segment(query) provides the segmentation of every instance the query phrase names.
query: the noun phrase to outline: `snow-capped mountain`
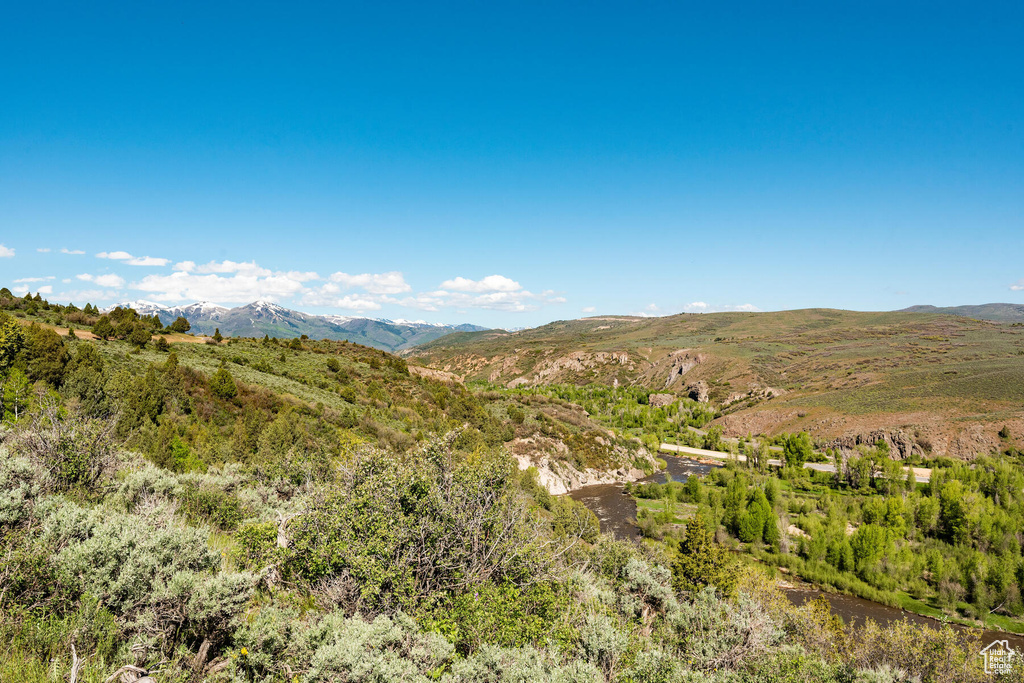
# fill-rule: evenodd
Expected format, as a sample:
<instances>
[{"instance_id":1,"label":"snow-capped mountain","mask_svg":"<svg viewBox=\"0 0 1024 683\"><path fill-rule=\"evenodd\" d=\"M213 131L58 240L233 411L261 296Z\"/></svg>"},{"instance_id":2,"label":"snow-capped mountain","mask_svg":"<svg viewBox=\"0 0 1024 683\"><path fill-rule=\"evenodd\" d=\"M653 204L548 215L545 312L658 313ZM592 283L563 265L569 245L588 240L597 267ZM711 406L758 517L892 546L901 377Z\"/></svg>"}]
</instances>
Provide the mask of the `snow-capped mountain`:
<instances>
[{"instance_id":1,"label":"snow-capped mountain","mask_svg":"<svg viewBox=\"0 0 1024 683\"><path fill-rule=\"evenodd\" d=\"M102 309L103 312L108 312L116 307L131 308L141 315L159 315L165 323L169 317L172 322L177 316L203 318L214 318L230 310L229 308L208 302L199 302L183 306L169 306L143 300L138 300L119 303Z\"/></svg>"},{"instance_id":2,"label":"snow-capped mountain","mask_svg":"<svg viewBox=\"0 0 1024 683\"><path fill-rule=\"evenodd\" d=\"M142 315L158 315L164 324L169 324L180 315L190 322L193 334L211 334L218 328L222 335L229 336L291 338L305 334L314 339L346 340L389 351L396 351L428 342L456 331L479 331L487 328L469 324L454 325L416 321L336 315L314 315L292 310L268 300L259 300L243 306L229 308L208 302L200 302L183 306L169 306L143 300L119 303L103 310L108 312L117 306L132 308Z\"/></svg>"}]
</instances>

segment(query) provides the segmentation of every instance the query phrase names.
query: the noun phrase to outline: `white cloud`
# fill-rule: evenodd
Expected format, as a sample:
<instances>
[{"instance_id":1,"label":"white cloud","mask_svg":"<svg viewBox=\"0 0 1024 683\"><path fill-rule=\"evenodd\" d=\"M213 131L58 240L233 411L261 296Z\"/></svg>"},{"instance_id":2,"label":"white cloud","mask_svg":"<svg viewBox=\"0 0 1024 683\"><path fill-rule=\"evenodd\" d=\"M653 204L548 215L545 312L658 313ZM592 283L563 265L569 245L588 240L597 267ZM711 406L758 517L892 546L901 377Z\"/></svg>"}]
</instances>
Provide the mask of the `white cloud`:
<instances>
[{"instance_id":1,"label":"white cloud","mask_svg":"<svg viewBox=\"0 0 1024 683\"><path fill-rule=\"evenodd\" d=\"M11 258L15 256L15 249L7 247L0 243L0 258Z\"/></svg>"},{"instance_id":2,"label":"white cloud","mask_svg":"<svg viewBox=\"0 0 1024 683\"><path fill-rule=\"evenodd\" d=\"M487 292L513 292L521 290L521 285L517 282L501 275L494 274L477 281L461 277L457 277L441 283L439 290L451 290L459 292L472 292L476 293Z\"/></svg>"},{"instance_id":3,"label":"white cloud","mask_svg":"<svg viewBox=\"0 0 1024 683\"><path fill-rule=\"evenodd\" d=\"M1015 283L1009 286L1012 291L1024 291L1024 277Z\"/></svg>"},{"instance_id":4,"label":"white cloud","mask_svg":"<svg viewBox=\"0 0 1024 683\"><path fill-rule=\"evenodd\" d=\"M51 295L53 291L52 285L46 285L38 288L38 293L42 294Z\"/></svg>"},{"instance_id":5,"label":"white cloud","mask_svg":"<svg viewBox=\"0 0 1024 683\"><path fill-rule=\"evenodd\" d=\"M414 292L401 271L355 274L337 271L324 280L314 271L273 271L254 262L213 261L203 264L187 260L175 263L169 275L149 275L129 285L130 289L138 290L157 301L185 301L208 300L223 303L246 303L258 299L295 300L306 306L333 308L351 311L376 311L387 305L430 311L483 309L513 312L536 310L542 305L565 303L566 299L558 292L546 289L539 294L526 290L516 281L501 275L491 275L478 280L459 277L444 281L436 291ZM105 255L125 260L126 253L115 253Z\"/></svg>"},{"instance_id":6,"label":"white cloud","mask_svg":"<svg viewBox=\"0 0 1024 683\"><path fill-rule=\"evenodd\" d=\"M404 279L403 273L396 271L377 273L350 274L338 271L332 274L326 283L315 289L308 289L302 299L303 303L308 305L340 308L359 311L379 310L383 303L398 303L397 299L392 298L388 295L410 292L412 288ZM364 293L342 296L343 290L352 288L363 289ZM317 279L315 273L299 273L295 275L313 276L305 279Z\"/></svg>"},{"instance_id":7,"label":"white cloud","mask_svg":"<svg viewBox=\"0 0 1024 683\"><path fill-rule=\"evenodd\" d=\"M146 256L144 257L136 257L128 260L126 263L133 266L141 266L160 267L165 266L169 263L169 259Z\"/></svg>"},{"instance_id":8,"label":"white cloud","mask_svg":"<svg viewBox=\"0 0 1024 683\"><path fill-rule=\"evenodd\" d=\"M596 307L592 306L582 307L581 312L586 313L592 313L596 311Z\"/></svg>"},{"instance_id":9,"label":"white cloud","mask_svg":"<svg viewBox=\"0 0 1024 683\"><path fill-rule=\"evenodd\" d=\"M102 252L95 254L99 258L124 261L128 265L136 266L161 267L165 266L170 262L169 259L148 256L136 257L125 251L116 251L112 252Z\"/></svg>"},{"instance_id":10,"label":"white cloud","mask_svg":"<svg viewBox=\"0 0 1024 683\"><path fill-rule=\"evenodd\" d=\"M49 248L37 248L36 251L40 253L48 253L52 250Z\"/></svg>"},{"instance_id":11,"label":"white cloud","mask_svg":"<svg viewBox=\"0 0 1024 683\"><path fill-rule=\"evenodd\" d=\"M508 312L536 311L542 304L556 304L565 303L566 299L553 290L545 290L538 294L523 289L520 283L504 276L495 274L476 280L458 277L442 282L436 291L421 293L395 301L402 306L435 312L441 308L455 308L461 312L470 309L484 309Z\"/></svg>"},{"instance_id":12,"label":"white cloud","mask_svg":"<svg viewBox=\"0 0 1024 683\"><path fill-rule=\"evenodd\" d=\"M12 282L19 283L27 283L42 282L51 280L55 280L55 276L47 276L43 277L29 277L16 279Z\"/></svg>"},{"instance_id":13,"label":"white cloud","mask_svg":"<svg viewBox=\"0 0 1024 683\"><path fill-rule=\"evenodd\" d=\"M86 251L80 250L73 250L66 248L61 248L60 253L64 254L73 255L84 255Z\"/></svg>"},{"instance_id":14,"label":"white cloud","mask_svg":"<svg viewBox=\"0 0 1024 683\"><path fill-rule=\"evenodd\" d=\"M255 261L249 262L236 262L229 260L219 261L212 261L194 268L195 272L207 274L209 273L220 274L224 274L233 273L259 277L265 277L272 274L271 270L258 266Z\"/></svg>"},{"instance_id":15,"label":"white cloud","mask_svg":"<svg viewBox=\"0 0 1024 683\"><path fill-rule=\"evenodd\" d=\"M761 310L753 305L748 303L736 305L711 305L702 301L696 301L683 306L683 311L689 313L739 312L758 312Z\"/></svg>"},{"instance_id":16,"label":"white cloud","mask_svg":"<svg viewBox=\"0 0 1024 683\"><path fill-rule=\"evenodd\" d=\"M334 296L320 291L308 293L301 301L306 305L331 307L360 312L380 310L382 303L371 296L357 295Z\"/></svg>"},{"instance_id":17,"label":"white cloud","mask_svg":"<svg viewBox=\"0 0 1024 683\"><path fill-rule=\"evenodd\" d=\"M342 272L335 272L329 278L332 283L336 283L348 288L361 288L372 294L397 294L411 291L412 287L405 282L403 274L398 271L391 271L377 274L366 273L353 275Z\"/></svg>"},{"instance_id":18,"label":"white cloud","mask_svg":"<svg viewBox=\"0 0 1024 683\"><path fill-rule=\"evenodd\" d=\"M179 269L169 275L148 275L140 281L131 284L131 288L149 293L156 301L196 301L205 300L223 303L246 303L260 299L276 301L293 297L306 291L304 283L309 274L299 273L273 272L253 264L237 264L229 261L210 266L221 270L204 274L204 266L197 267L194 272Z\"/></svg>"},{"instance_id":19,"label":"white cloud","mask_svg":"<svg viewBox=\"0 0 1024 683\"><path fill-rule=\"evenodd\" d=\"M88 289L86 290L78 290L64 291L58 294L56 298L61 300L85 302L111 300L117 296L117 292L110 290Z\"/></svg>"},{"instance_id":20,"label":"white cloud","mask_svg":"<svg viewBox=\"0 0 1024 683\"><path fill-rule=\"evenodd\" d=\"M95 276L91 274L76 274L76 278L80 280L93 283L101 287L110 288L120 288L125 284L125 280L116 274L107 274Z\"/></svg>"}]
</instances>

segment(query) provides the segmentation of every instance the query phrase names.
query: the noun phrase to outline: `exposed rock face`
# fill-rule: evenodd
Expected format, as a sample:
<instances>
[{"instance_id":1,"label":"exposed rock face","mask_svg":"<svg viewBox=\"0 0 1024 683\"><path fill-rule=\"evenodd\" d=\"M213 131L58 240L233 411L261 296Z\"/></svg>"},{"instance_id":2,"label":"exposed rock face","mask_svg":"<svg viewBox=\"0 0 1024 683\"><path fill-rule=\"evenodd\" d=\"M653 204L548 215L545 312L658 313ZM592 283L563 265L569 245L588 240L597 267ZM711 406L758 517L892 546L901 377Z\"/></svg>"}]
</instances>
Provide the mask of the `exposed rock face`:
<instances>
[{"instance_id":1,"label":"exposed rock face","mask_svg":"<svg viewBox=\"0 0 1024 683\"><path fill-rule=\"evenodd\" d=\"M660 407L669 405L676 401L676 396L672 394L662 393L657 394L649 394L649 405L652 407Z\"/></svg>"},{"instance_id":2,"label":"exposed rock face","mask_svg":"<svg viewBox=\"0 0 1024 683\"><path fill-rule=\"evenodd\" d=\"M575 352L557 358L541 361L530 371L507 382L505 387L512 388L523 385L536 386L563 381L568 377L582 373L587 373L596 378L600 375L601 371L608 366L620 366L631 372L636 370L636 365L627 352ZM493 370L490 375L490 381L495 381L512 373L522 371L517 369L517 358L503 360L501 365Z\"/></svg>"},{"instance_id":3,"label":"exposed rock face","mask_svg":"<svg viewBox=\"0 0 1024 683\"><path fill-rule=\"evenodd\" d=\"M687 387L687 395L692 399L703 403L707 403L709 399L709 388L707 383L703 380L699 380L699 381Z\"/></svg>"},{"instance_id":4,"label":"exposed rock face","mask_svg":"<svg viewBox=\"0 0 1024 683\"><path fill-rule=\"evenodd\" d=\"M670 355L671 363L668 374L666 378L665 387L668 387L679 378L686 374L695 367L705 361L705 355L694 352L689 349L682 349L674 352Z\"/></svg>"},{"instance_id":5,"label":"exposed rock face","mask_svg":"<svg viewBox=\"0 0 1024 683\"><path fill-rule=\"evenodd\" d=\"M429 378L444 382L461 383L462 379L453 373L442 370L409 364L408 367L410 374L417 376Z\"/></svg>"},{"instance_id":6,"label":"exposed rock face","mask_svg":"<svg viewBox=\"0 0 1024 683\"><path fill-rule=\"evenodd\" d=\"M578 469L564 459L569 455L569 449L563 442L538 435L525 438L518 438L509 443L509 449L522 471L534 466L538 473L538 483L554 495L561 495L585 486L597 484L621 483L640 480L647 475L644 471L629 464L631 460L623 448L621 455L622 466L614 470L600 470L589 468L582 471ZM646 449L641 447L636 455L656 468L656 460Z\"/></svg>"},{"instance_id":7,"label":"exposed rock face","mask_svg":"<svg viewBox=\"0 0 1024 683\"><path fill-rule=\"evenodd\" d=\"M558 375L561 371L566 370L577 372L588 370L600 365L616 363L633 369L628 353L611 353L607 352L585 353L581 352L567 355L544 364L537 373L537 381L542 382L550 377Z\"/></svg>"},{"instance_id":8,"label":"exposed rock face","mask_svg":"<svg viewBox=\"0 0 1024 683\"><path fill-rule=\"evenodd\" d=\"M973 459L979 455L991 452L999 448L999 442L994 433L996 428L985 429L983 425L975 424L966 426L951 435L936 435L933 439L934 446L933 453L944 451L947 456L967 460Z\"/></svg>"},{"instance_id":9,"label":"exposed rock face","mask_svg":"<svg viewBox=\"0 0 1024 683\"><path fill-rule=\"evenodd\" d=\"M826 448L840 449L845 454L855 451L858 446L874 447L880 440L888 445L891 459L901 460L915 454L923 455L924 451L912 436L900 429L894 430L877 430L864 434L850 435L837 438L825 444Z\"/></svg>"}]
</instances>

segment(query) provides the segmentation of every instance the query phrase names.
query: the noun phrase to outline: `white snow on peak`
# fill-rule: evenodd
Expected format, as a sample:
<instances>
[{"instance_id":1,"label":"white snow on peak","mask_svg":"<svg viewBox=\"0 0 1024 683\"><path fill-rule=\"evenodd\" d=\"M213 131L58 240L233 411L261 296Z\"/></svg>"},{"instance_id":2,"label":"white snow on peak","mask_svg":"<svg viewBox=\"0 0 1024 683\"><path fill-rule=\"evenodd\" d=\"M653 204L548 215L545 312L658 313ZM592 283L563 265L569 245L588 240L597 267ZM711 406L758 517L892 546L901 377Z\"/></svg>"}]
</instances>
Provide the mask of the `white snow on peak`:
<instances>
[{"instance_id":1,"label":"white snow on peak","mask_svg":"<svg viewBox=\"0 0 1024 683\"><path fill-rule=\"evenodd\" d=\"M225 307L208 301L201 301L182 307L183 309L196 310L204 312L209 311L217 311L230 310Z\"/></svg>"},{"instance_id":2,"label":"white snow on peak","mask_svg":"<svg viewBox=\"0 0 1024 683\"><path fill-rule=\"evenodd\" d=\"M137 300L135 301L121 302L102 309L103 312L108 312L113 310L118 307L123 308L131 308L142 314L149 314L154 311L165 311L170 309L170 307L157 303L144 300Z\"/></svg>"},{"instance_id":3,"label":"white snow on peak","mask_svg":"<svg viewBox=\"0 0 1024 683\"><path fill-rule=\"evenodd\" d=\"M451 325L440 323L433 323L421 320L394 319L392 322L396 324L414 326L441 327L450 327Z\"/></svg>"}]
</instances>

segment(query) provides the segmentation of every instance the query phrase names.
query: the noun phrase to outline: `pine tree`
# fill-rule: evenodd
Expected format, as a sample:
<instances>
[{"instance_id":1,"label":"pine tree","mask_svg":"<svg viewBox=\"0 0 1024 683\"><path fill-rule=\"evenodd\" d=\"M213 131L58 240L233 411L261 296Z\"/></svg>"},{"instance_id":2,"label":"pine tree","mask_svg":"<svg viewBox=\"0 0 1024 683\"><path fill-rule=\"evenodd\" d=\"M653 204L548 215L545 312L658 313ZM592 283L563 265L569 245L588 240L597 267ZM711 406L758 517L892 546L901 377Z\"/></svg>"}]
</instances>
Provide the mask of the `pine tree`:
<instances>
[{"instance_id":1,"label":"pine tree","mask_svg":"<svg viewBox=\"0 0 1024 683\"><path fill-rule=\"evenodd\" d=\"M672 567L676 588L685 591L696 591L710 584L723 594L730 595L734 591L737 580L736 572L726 551L713 540L711 533L707 529L702 515L699 511L687 522L685 535L679 544L678 552Z\"/></svg>"},{"instance_id":2,"label":"pine tree","mask_svg":"<svg viewBox=\"0 0 1024 683\"><path fill-rule=\"evenodd\" d=\"M237 393L237 387L233 378L229 371L222 365L210 379L210 389L213 394L224 399L230 399L235 397Z\"/></svg>"},{"instance_id":3,"label":"pine tree","mask_svg":"<svg viewBox=\"0 0 1024 683\"><path fill-rule=\"evenodd\" d=\"M151 339L151 334L149 329L145 325L138 323L133 326L128 338L128 341L138 348L144 348Z\"/></svg>"},{"instance_id":4,"label":"pine tree","mask_svg":"<svg viewBox=\"0 0 1024 683\"><path fill-rule=\"evenodd\" d=\"M223 336L221 334L219 330L219 328L216 328L214 334L212 338L218 343L219 343L223 340Z\"/></svg>"},{"instance_id":5,"label":"pine tree","mask_svg":"<svg viewBox=\"0 0 1024 683\"><path fill-rule=\"evenodd\" d=\"M114 335L114 329L108 316L101 316L93 326L93 333L101 339L105 340Z\"/></svg>"},{"instance_id":6,"label":"pine tree","mask_svg":"<svg viewBox=\"0 0 1024 683\"><path fill-rule=\"evenodd\" d=\"M180 316L170 325L170 329L174 332L183 334L188 332L191 328L189 321L184 317Z\"/></svg>"}]
</instances>

